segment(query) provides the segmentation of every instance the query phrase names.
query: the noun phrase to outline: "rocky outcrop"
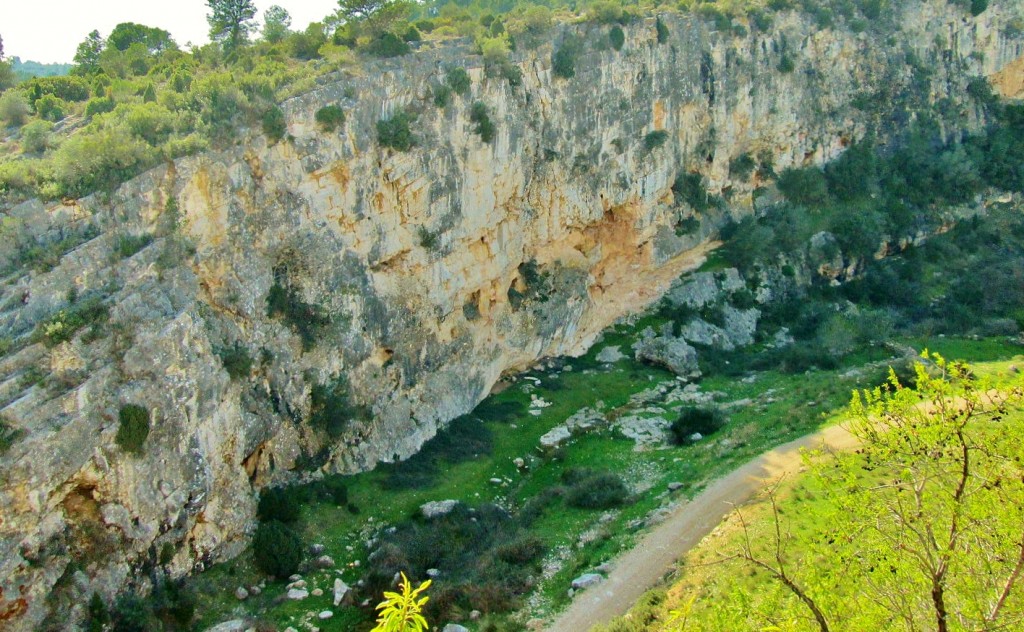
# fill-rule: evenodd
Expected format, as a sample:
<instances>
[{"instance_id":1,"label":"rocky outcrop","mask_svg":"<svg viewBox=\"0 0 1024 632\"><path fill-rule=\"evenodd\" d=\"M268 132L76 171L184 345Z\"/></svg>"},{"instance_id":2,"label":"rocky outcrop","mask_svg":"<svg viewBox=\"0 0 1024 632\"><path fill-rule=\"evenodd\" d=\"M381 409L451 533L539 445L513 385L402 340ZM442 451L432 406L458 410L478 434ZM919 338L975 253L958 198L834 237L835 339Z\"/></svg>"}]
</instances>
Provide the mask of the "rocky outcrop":
<instances>
[{"instance_id":1,"label":"rocky outcrop","mask_svg":"<svg viewBox=\"0 0 1024 632\"><path fill-rule=\"evenodd\" d=\"M623 51L609 49L605 29L592 24L560 28L550 44L516 54L523 86L487 76L479 57L457 44L322 77L315 89L283 104L291 140L272 145L251 131L233 148L175 161L105 194L49 206L34 200L5 211L5 225L29 230L40 244L72 243L53 268L21 269L11 248L0 247L0 270L8 271L0 296L0 334L11 346L0 360L0 411L16 440L0 457L0 621L6 629L36 629L53 609L73 621L94 589L108 596L159 562L177 576L239 553L247 541L259 487L327 470L351 472L410 455L445 422L471 409L505 371L529 366L543 356L579 353L612 321L659 298L672 280L700 263L726 213L745 213L759 176L730 177L729 164L740 155L772 155L776 168L827 161L871 127L884 139L898 134L914 111L942 101L939 123L948 131L980 125L984 113L963 90L970 76L995 74L1021 55L1021 41L1004 26L1021 11L1019 0L997 2L975 19L945 2L907 2L897 35L816 28L796 14L779 14L770 32L738 36L691 17L664 16L672 37L659 45L652 18L627 26ZM730 209L699 213L675 197L670 185L681 172L701 173L711 191L731 201ZM416 113L414 150L401 154L377 146L374 124L402 109ZM429 88L454 64L465 65L474 81L471 93L443 110L434 107ZM139 451L118 447L119 410L128 403L148 410L151 428ZM572 34L585 42L571 81L552 75L551 50ZM498 132L490 144L473 133L468 111L475 100L485 103ZM336 102L348 113L341 133L324 134L313 121L316 110ZM153 236L138 252L124 246L124 236ZM794 72L779 71L782 55L793 61Z\"/></svg>"}]
</instances>

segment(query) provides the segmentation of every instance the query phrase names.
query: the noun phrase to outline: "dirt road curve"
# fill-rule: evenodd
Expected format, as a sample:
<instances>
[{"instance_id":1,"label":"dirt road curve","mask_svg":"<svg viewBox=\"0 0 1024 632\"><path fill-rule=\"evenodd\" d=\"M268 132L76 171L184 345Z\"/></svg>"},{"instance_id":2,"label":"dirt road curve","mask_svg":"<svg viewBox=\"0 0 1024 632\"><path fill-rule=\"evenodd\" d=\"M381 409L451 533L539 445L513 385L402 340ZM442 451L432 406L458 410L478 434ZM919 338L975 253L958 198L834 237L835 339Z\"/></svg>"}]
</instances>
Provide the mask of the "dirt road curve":
<instances>
[{"instance_id":1,"label":"dirt road curve","mask_svg":"<svg viewBox=\"0 0 1024 632\"><path fill-rule=\"evenodd\" d=\"M613 568L605 581L578 594L569 608L545 629L549 632L584 632L615 617L623 615L644 592L655 585L672 567L675 561L684 555L716 527L735 505L745 502L764 486L764 482L795 471L801 466L800 449L826 446L835 450L845 450L856 446L857 440L842 427L834 426L771 450L714 482L690 502L680 506L667 518L644 536L637 546L616 559Z\"/></svg>"}]
</instances>

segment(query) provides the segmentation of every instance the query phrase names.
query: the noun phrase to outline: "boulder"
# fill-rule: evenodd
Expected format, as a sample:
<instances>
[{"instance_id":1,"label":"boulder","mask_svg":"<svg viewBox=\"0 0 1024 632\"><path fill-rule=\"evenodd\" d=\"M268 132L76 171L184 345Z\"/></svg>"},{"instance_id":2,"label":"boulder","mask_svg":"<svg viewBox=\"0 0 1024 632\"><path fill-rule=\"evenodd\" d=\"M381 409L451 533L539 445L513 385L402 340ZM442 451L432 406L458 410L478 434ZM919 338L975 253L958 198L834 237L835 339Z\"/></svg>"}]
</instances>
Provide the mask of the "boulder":
<instances>
[{"instance_id":1,"label":"boulder","mask_svg":"<svg viewBox=\"0 0 1024 632\"><path fill-rule=\"evenodd\" d=\"M572 581L571 585L574 590L586 589L599 583L604 579L602 575L595 573L587 573L578 577Z\"/></svg>"},{"instance_id":2,"label":"boulder","mask_svg":"<svg viewBox=\"0 0 1024 632\"><path fill-rule=\"evenodd\" d=\"M291 600L301 600L305 599L309 596L309 592L304 589L295 588L291 588L286 592L286 597Z\"/></svg>"},{"instance_id":3,"label":"boulder","mask_svg":"<svg viewBox=\"0 0 1024 632\"><path fill-rule=\"evenodd\" d=\"M344 581L339 578L335 578L333 588L333 605L337 607L351 600L351 589Z\"/></svg>"},{"instance_id":4,"label":"boulder","mask_svg":"<svg viewBox=\"0 0 1024 632\"><path fill-rule=\"evenodd\" d=\"M605 346L595 357L596 361L602 363L613 363L623 359L626 357L620 350L620 346Z\"/></svg>"},{"instance_id":5,"label":"boulder","mask_svg":"<svg viewBox=\"0 0 1024 632\"><path fill-rule=\"evenodd\" d=\"M431 519L443 516L451 512L460 502L456 500L443 500L441 501L433 501L425 503L420 506L420 511L424 518Z\"/></svg>"},{"instance_id":6,"label":"boulder","mask_svg":"<svg viewBox=\"0 0 1024 632\"><path fill-rule=\"evenodd\" d=\"M539 438L541 448L550 449L556 448L564 442L571 438L571 433L567 427L563 426L557 426Z\"/></svg>"},{"instance_id":7,"label":"boulder","mask_svg":"<svg viewBox=\"0 0 1024 632\"><path fill-rule=\"evenodd\" d=\"M326 620L331 618L335 615L331 610L326 610L319 612L318 617L321 620Z\"/></svg>"},{"instance_id":8,"label":"boulder","mask_svg":"<svg viewBox=\"0 0 1024 632\"><path fill-rule=\"evenodd\" d=\"M459 624L449 623L442 629L442 632L470 632L467 628Z\"/></svg>"},{"instance_id":9,"label":"boulder","mask_svg":"<svg viewBox=\"0 0 1024 632\"><path fill-rule=\"evenodd\" d=\"M248 626L248 623L242 619L237 619L224 622L221 623L206 629L205 632L244 632Z\"/></svg>"},{"instance_id":10,"label":"boulder","mask_svg":"<svg viewBox=\"0 0 1024 632\"><path fill-rule=\"evenodd\" d=\"M315 597L318 597L323 596L324 592L322 589L318 588L312 590L311 595Z\"/></svg>"},{"instance_id":11,"label":"boulder","mask_svg":"<svg viewBox=\"0 0 1024 632\"><path fill-rule=\"evenodd\" d=\"M243 601L248 598L250 593L246 588L242 587L238 587L235 591L235 596L239 601Z\"/></svg>"},{"instance_id":12,"label":"boulder","mask_svg":"<svg viewBox=\"0 0 1024 632\"><path fill-rule=\"evenodd\" d=\"M678 376L690 379L701 376L698 366L696 350L683 339L665 336L657 336L639 341L633 345L638 360L646 361L666 367Z\"/></svg>"},{"instance_id":13,"label":"boulder","mask_svg":"<svg viewBox=\"0 0 1024 632\"><path fill-rule=\"evenodd\" d=\"M326 555L322 555L316 559L315 564L317 568L324 569L333 568L335 565L335 561L330 556Z\"/></svg>"}]
</instances>

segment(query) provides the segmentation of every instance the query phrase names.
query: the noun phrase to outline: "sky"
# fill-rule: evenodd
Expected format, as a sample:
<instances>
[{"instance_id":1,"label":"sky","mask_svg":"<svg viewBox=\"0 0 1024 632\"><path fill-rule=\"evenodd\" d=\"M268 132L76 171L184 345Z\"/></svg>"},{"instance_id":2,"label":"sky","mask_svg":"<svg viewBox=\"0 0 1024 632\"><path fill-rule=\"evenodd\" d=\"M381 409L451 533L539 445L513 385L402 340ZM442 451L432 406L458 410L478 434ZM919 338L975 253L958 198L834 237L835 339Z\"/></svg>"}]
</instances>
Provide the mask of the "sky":
<instances>
[{"instance_id":1,"label":"sky","mask_svg":"<svg viewBox=\"0 0 1024 632\"><path fill-rule=\"evenodd\" d=\"M106 37L117 23L132 22L168 30L183 49L190 42L197 45L209 42L207 18L208 8L205 0L0 0L0 31L6 56L47 63L70 63L78 46L94 28ZM264 10L274 4L284 7L292 15L292 29L299 29L332 13L337 7L337 0L253 0L258 10L257 19L261 25Z\"/></svg>"}]
</instances>

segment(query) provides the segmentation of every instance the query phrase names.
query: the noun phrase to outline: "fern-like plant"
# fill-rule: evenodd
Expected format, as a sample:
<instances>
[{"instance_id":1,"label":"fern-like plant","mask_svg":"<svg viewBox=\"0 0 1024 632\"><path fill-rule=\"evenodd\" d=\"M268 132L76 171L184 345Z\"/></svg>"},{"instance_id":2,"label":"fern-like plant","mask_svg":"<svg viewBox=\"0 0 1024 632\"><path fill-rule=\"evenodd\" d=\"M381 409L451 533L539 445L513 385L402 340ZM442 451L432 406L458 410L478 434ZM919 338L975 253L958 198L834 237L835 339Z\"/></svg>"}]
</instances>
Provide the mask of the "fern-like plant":
<instances>
[{"instance_id":1,"label":"fern-like plant","mask_svg":"<svg viewBox=\"0 0 1024 632\"><path fill-rule=\"evenodd\" d=\"M379 612L376 626L371 632L424 632L429 629L428 623L421 613L423 607L429 600L428 596L419 597L430 585L432 580L428 580L420 584L417 588L413 589L410 581L403 572L401 575L400 592L384 592L384 599L376 608Z\"/></svg>"}]
</instances>

